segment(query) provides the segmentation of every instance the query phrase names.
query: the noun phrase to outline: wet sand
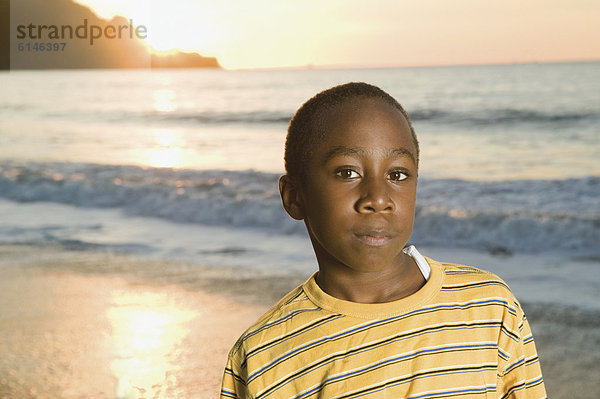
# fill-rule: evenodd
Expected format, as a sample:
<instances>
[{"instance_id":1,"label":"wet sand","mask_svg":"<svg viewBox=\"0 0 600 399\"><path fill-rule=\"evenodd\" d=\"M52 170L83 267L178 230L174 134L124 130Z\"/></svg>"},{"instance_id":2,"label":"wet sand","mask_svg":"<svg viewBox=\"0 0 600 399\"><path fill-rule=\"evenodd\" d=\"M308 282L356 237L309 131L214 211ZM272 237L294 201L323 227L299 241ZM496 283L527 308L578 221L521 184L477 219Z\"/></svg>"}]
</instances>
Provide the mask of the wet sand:
<instances>
[{"instance_id":1,"label":"wet sand","mask_svg":"<svg viewBox=\"0 0 600 399\"><path fill-rule=\"evenodd\" d=\"M178 262L134 259L128 256L55 247L1 246L0 254L0 398L214 398L218 396L219 385L228 350L244 329L287 291L303 281L306 276L258 278L238 271L212 268ZM600 323L596 313L564 308L552 308L523 304L533 325L549 397L554 398L579 398L600 397Z\"/></svg>"}]
</instances>

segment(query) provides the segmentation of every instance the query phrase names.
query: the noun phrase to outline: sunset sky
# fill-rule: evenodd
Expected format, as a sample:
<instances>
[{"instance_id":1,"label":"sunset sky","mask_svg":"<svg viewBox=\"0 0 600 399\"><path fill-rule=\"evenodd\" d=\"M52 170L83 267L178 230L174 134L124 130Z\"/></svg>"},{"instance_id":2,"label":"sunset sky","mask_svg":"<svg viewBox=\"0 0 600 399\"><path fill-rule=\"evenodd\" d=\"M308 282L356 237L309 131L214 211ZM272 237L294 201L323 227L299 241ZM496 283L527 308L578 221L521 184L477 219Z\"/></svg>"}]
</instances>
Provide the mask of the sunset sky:
<instances>
[{"instance_id":1,"label":"sunset sky","mask_svg":"<svg viewBox=\"0 0 600 399\"><path fill-rule=\"evenodd\" d=\"M305 66L399 66L560 61L600 59L600 2L593 0L531 0L526 2L514 0L378 0L374 1L354 0L251 0L208 1L194 0L151 1L147 0L76 0L82 4L90 6L99 16L109 19L116 14L132 18L135 25L146 25L148 32L147 42L158 50L180 49L217 57L224 68L271 68Z\"/></svg>"}]
</instances>

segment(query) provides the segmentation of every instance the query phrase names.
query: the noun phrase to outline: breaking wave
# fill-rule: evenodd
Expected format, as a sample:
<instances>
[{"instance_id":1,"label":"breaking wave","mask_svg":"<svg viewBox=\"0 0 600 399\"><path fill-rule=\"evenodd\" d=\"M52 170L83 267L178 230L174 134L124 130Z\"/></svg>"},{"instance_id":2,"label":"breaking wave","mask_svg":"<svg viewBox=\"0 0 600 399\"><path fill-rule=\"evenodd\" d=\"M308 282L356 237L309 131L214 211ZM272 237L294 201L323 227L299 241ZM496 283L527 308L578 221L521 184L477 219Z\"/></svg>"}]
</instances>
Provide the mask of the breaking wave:
<instances>
[{"instance_id":1,"label":"breaking wave","mask_svg":"<svg viewBox=\"0 0 600 399\"><path fill-rule=\"evenodd\" d=\"M120 208L126 215L159 218L178 223L192 223L206 225L264 229L280 234L303 234L305 226L290 219L282 209L277 187L278 175L254 171L184 170L116 165L104 165L77 163L36 163L24 165L14 163L0 166L0 197L19 202L54 202L85 208ZM411 241L423 245L455 246L507 253L515 252L568 251L584 256L600 257L600 177L560 180L523 180L492 182L484 182L444 179L422 179L419 184L415 226Z\"/></svg>"}]
</instances>

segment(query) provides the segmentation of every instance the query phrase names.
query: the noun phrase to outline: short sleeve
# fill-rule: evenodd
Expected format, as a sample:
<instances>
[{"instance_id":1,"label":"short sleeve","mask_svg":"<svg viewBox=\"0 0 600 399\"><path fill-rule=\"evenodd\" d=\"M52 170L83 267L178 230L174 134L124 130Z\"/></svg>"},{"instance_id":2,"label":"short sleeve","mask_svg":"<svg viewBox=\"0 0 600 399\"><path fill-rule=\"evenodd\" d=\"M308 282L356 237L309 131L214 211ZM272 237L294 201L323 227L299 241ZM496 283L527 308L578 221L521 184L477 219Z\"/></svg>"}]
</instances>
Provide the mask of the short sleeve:
<instances>
[{"instance_id":1,"label":"short sleeve","mask_svg":"<svg viewBox=\"0 0 600 399\"><path fill-rule=\"evenodd\" d=\"M239 366L239 362L236 361L236 350L240 348L236 345L230 353L228 359L224 372L220 395L220 399L230 398L243 399L250 398L247 394L245 374L244 368Z\"/></svg>"},{"instance_id":2,"label":"short sleeve","mask_svg":"<svg viewBox=\"0 0 600 399\"><path fill-rule=\"evenodd\" d=\"M498 398L525 399L540 399L547 398L540 365L533 337L529 324L519 305L517 303L517 312L518 328L511 340L512 342L507 348L508 358L498 376L497 389Z\"/></svg>"}]
</instances>

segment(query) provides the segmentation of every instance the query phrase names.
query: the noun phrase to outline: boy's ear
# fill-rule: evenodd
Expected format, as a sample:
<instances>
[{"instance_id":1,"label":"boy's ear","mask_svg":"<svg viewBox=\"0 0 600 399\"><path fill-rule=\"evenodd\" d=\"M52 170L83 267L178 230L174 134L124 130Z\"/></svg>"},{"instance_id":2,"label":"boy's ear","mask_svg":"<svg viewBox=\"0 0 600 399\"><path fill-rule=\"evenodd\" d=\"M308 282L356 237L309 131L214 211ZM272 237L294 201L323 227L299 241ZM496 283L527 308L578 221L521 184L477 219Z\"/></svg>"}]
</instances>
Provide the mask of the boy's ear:
<instances>
[{"instance_id":1,"label":"boy's ear","mask_svg":"<svg viewBox=\"0 0 600 399\"><path fill-rule=\"evenodd\" d=\"M300 189L297 180L287 175L282 175L279 180L279 189L283 206L287 213L295 220L304 220L304 213Z\"/></svg>"}]
</instances>

